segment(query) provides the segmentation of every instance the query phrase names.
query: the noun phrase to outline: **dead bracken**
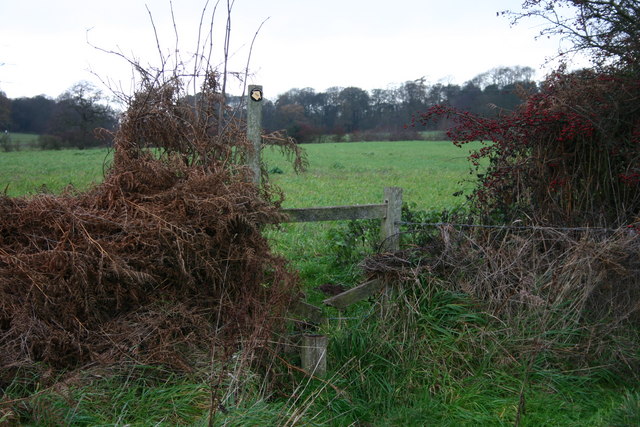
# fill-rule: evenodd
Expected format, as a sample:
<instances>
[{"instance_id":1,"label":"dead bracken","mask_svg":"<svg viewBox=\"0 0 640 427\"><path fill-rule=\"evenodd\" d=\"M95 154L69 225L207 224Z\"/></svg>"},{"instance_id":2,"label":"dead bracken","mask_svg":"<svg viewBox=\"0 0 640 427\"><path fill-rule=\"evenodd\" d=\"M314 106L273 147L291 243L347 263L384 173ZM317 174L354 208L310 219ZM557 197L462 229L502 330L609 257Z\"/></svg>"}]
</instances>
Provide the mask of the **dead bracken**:
<instances>
[{"instance_id":1,"label":"dead bracken","mask_svg":"<svg viewBox=\"0 0 640 427\"><path fill-rule=\"evenodd\" d=\"M9 383L17 370L40 362L57 369L69 369L89 363L110 363L124 360L150 364L159 363L178 369L188 369L195 349L233 347L244 337L265 338L278 327L285 309L298 292L298 277L288 270L285 260L273 254L261 232L263 225L279 221L279 199L268 184L261 187L252 184L250 172L242 163L249 146L241 122L224 106L213 73L209 73L197 96L186 97L179 78L144 80L140 90L130 100L114 138L114 161L103 182L81 195L70 191L60 195L43 194L26 198L0 197L0 348L0 384Z\"/></svg>"}]
</instances>

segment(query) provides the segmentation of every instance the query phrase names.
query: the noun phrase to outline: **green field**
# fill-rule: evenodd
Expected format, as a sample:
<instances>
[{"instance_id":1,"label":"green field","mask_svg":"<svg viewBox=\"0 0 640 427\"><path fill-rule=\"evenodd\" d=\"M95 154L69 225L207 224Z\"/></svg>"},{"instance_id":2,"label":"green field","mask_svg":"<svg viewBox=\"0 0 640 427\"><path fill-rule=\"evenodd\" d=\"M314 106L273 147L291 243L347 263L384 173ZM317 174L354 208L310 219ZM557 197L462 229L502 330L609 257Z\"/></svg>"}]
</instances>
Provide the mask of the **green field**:
<instances>
[{"instance_id":1,"label":"green field","mask_svg":"<svg viewBox=\"0 0 640 427\"><path fill-rule=\"evenodd\" d=\"M71 185L79 190L87 189L92 183L102 182L104 169L110 160L110 152L106 149L93 149L89 150L30 151L16 151L0 153L0 187L10 196L19 196L33 194L44 190L57 193Z\"/></svg>"},{"instance_id":2,"label":"green field","mask_svg":"<svg viewBox=\"0 0 640 427\"><path fill-rule=\"evenodd\" d=\"M443 209L461 201L452 195L458 190L471 188L470 182L462 182L469 179L469 166L466 157L470 148L458 148L447 142L406 141L400 142L333 143L304 145L311 165L305 174L295 175L285 159L272 150L266 150L263 157L268 169L279 167L285 174L271 174L272 181L282 187L287 197L285 207L303 207L321 205L338 205L380 203L384 186L402 186L404 200L415 204L422 209Z\"/></svg>"},{"instance_id":3,"label":"green field","mask_svg":"<svg viewBox=\"0 0 640 427\"><path fill-rule=\"evenodd\" d=\"M471 188L470 184L462 182L470 177L466 156L468 149L458 148L447 142L406 141L402 142L332 143L303 145L309 159L309 167L306 172L296 175L287 159L276 150L267 147L263 155L268 170L279 169L283 173L271 173L271 181L283 189L286 197L285 207L380 203L384 186L398 186L404 188L404 199L424 209L441 209L461 201L451 196L458 190ZM0 185L11 196L33 194L41 190L42 186L53 192L58 192L70 185L82 190L102 179L103 172L110 162L111 154L106 148L86 150L33 151L20 151L0 153Z\"/></svg>"},{"instance_id":4,"label":"green field","mask_svg":"<svg viewBox=\"0 0 640 427\"><path fill-rule=\"evenodd\" d=\"M503 337L501 327L490 326L491 318L477 309L469 297L445 291L416 279L415 288L410 289L395 316L377 319L372 302L364 302L341 312L328 308L331 323L321 329L330 337L327 379L313 380L289 369L278 389L272 390L258 375L249 373L240 383L231 375L224 379L224 403L212 425L229 426L331 425L336 426L515 425L518 408L527 405L519 424L526 426L581 426L640 425L640 390L603 368L585 372L526 367L526 361L517 358L518 338ZM465 199L452 193L472 188L465 149L457 148L447 142L406 141L305 145L310 164L307 171L297 176L281 154L268 150L263 155L273 181L286 193L285 207L380 203L384 186L401 186L404 190L404 200L423 210L443 210L460 204ZM18 381L7 391L6 401L30 394L22 406L26 425L206 425L212 388L206 371L180 377L157 368L134 366L110 370L82 372L74 376L77 386L62 385L48 390L31 389L28 380ZM111 155L107 150L65 150L0 153L0 183L11 196L34 194L44 188L57 192L70 185L82 190L99 181ZM313 288L324 282L352 285L358 279L359 271L353 264L337 266L335 250L336 230L345 230L345 224L330 223L318 224L287 224L266 231L273 246L301 273L308 301L316 303L323 297ZM0 424L15 418L0 407ZM290 364L300 363L293 357Z\"/></svg>"}]
</instances>

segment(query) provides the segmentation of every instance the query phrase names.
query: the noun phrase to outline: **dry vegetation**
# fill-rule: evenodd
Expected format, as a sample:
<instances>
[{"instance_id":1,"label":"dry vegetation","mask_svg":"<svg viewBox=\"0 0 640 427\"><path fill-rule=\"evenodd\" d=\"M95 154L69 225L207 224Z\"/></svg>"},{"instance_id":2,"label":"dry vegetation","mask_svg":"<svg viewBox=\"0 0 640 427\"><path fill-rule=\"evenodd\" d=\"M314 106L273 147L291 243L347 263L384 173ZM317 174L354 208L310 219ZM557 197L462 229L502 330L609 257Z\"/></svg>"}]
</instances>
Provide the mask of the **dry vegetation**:
<instances>
[{"instance_id":1,"label":"dry vegetation","mask_svg":"<svg viewBox=\"0 0 640 427\"><path fill-rule=\"evenodd\" d=\"M281 324L282 314L298 289L297 276L288 270L284 259L273 254L261 232L263 224L277 222L279 201L266 185L261 190L252 183L249 169L242 165L242 158L249 148L241 122L228 110L220 110L221 100L214 73L209 73L198 97L185 98L179 78L145 80L140 91L131 100L115 136L114 164L102 184L82 194L40 195L30 198L4 198L0 199L0 342L0 384L10 383L17 369L40 365L65 370L89 364L125 361L148 364L162 364L185 371L192 367L191 355L218 352L222 361L242 341L258 346Z\"/></svg>"},{"instance_id":2,"label":"dry vegetation","mask_svg":"<svg viewBox=\"0 0 640 427\"><path fill-rule=\"evenodd\" d=\"M637 331L640 324L640 236L633 230L567 230L551 228L491 228L457 229L450 225L439 226L439 233L431 234L423 247L395 254L374 256L363 263L369 273L386 275L391 282L403 284L411 290L419 277L438 288L468 295L497 322L498 328L518 344L509 350L509 359L520 362L537 359L541 354L549 367L560 365L586 371L595 366L625 375L637 376L640 366Z\"/></svg>"}]
</instances>

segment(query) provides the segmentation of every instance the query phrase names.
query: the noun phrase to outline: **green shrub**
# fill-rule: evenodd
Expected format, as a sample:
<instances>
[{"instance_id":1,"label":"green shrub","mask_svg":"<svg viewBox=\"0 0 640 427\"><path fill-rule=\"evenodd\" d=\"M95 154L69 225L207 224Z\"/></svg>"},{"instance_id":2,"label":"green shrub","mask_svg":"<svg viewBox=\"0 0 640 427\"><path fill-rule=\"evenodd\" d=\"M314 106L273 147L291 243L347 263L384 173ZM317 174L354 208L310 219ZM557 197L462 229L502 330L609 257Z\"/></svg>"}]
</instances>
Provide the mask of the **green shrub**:
<instances>
[{"instance_id":1,"label":"green shrub","mask_svg":"<svg viewBox=\"0 0 640 427\"><path fill-rule=\"evenodd\" d=\"M357 264L367 256L379 252L381 245L380 220L353 220L329 230L328 235L330 251L335 260L335 264L341 266ZM405 247L418 247L429 245L438 231L436 227L428 226L424 224L434 224L448 222L458 222L468 220L469 214L461 207L455 207L451 209L426 211L418 209L414 203L404 203L402 207L401 244Z\"/></svg>"},{"instance_id":2,"label":"green shrub","mask_svg":"<svg viewBox=\"0 0 640 427\"><path fill-rule=\"evenodd\" d=\"M8 152L16 150L19 150L19 146L18 144L13 142L11 136L8 132L5 131L4 133L0 134L0 147L4 152Z\"/></svg>"},{"instance_id":3,"label":"green shrub","mask_svg":"<svg viewBox=\"0 0 640 427\"><path fill-rule=\"evenodd\" d=\"M55 135L43 134L38 137L38 145L40 149L45 150L59 150L63 148L64 143L61 137Z\"/></svg>"}]
</instances>

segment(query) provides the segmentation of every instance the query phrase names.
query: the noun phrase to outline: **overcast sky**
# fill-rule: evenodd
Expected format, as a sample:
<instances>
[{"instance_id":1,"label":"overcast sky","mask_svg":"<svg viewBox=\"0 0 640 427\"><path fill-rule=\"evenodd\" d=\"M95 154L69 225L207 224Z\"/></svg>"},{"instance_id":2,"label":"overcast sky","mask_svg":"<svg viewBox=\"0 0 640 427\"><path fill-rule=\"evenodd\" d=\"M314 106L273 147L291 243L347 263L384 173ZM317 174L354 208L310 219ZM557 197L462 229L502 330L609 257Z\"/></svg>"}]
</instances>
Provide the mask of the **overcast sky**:
<instances>
[{"instance_id":1,"label":"overcast sky","mask_svg":"<svg viewBox=\"0 0 640 427\"><path fill-rule=\"evenodd\" d=\"M365 89L384 88L425 76L428 83L447 82L462 84L478 74L498 66L532 66L542 78L550 68L541 68L547 58L553 56L558 48L558 40L534 40L540 29L533 21L512 28L507 18L497 16L498 11L509 9L519 10L522 0L236 0L231 15L231 71L244 71L251 42L261 23L267 18L254 44L250 67L253 74L248 82L263 85L265 96L272 99L288 89L310 87L322 91L333 86L355 86ZM82 79L98 83L99 78L121 86L124 92L131 93L132 71L127 61L91 46L120 52L144 65L158 66L160 59L147 7L151 11L164 56L174 57L177 29L179 54L182 61L189 61L196 49L199 23L206 0L173 0L175 30L172 22L170 0L0 0L0 83L0 89L10 98L43 94L54 98ZM213 57L217 64L222 60L223 34L226 17L226 0L220 0L214 22ZM207 35L215 0L210 0L202 33Z\"/></svg>"}]
</instances>

